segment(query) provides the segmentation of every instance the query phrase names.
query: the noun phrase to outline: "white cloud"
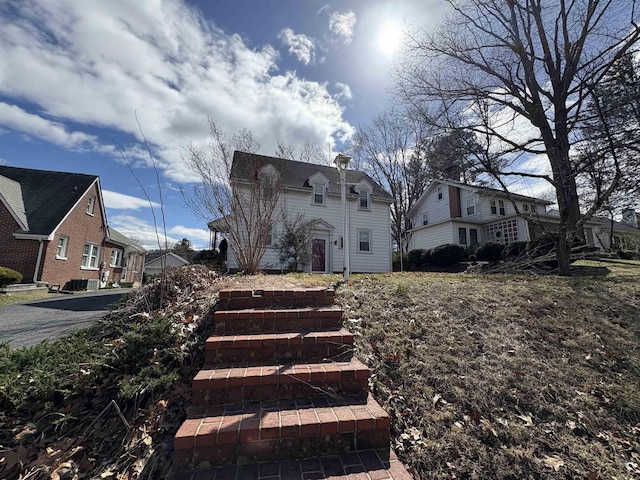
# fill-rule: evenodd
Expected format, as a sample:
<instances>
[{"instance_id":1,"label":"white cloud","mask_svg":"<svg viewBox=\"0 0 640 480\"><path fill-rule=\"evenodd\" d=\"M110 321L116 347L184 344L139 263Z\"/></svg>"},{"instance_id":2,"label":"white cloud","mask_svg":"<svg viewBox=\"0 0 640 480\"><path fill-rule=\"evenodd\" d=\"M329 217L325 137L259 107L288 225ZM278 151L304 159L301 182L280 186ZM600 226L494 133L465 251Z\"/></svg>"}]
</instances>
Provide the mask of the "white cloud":
<instances>
[{"instance_id":1,"label":"white cloud","mask_svg":"<svg viewBox=\"0 0 640 480\"><path fill-rule=\"evenodd\" d=\"M347 84L340 82L336 82L335 87L337 91L335 97L339 99L352 100L353 96L351 89Z\"/></svg>"},{"instance_id":2,"label":"white cloud","mask_svg":"<svg viewBox=\"0 0 640 480\"><path fill-rule=\"evenodd\" d=\"M306 65L313 62L315 57L315 42L312 38L302 34L296 34L294 30L290 28L283 28L278 36L284 46L288 47L288 52L292 55L296 56L298 60Z\"/></svg>"},{"instance_id":3,"label":"white cloud","mask_svg":"<svg viewBox=\"0 0 640 480\"><path fill-rule=\"evenodd\" d=\"M85 128L104 127L142 140L134 114L136 110L145 135L151 143L160 167L171 180L181 182L193 180L180 160L181 147L190 142L203 145L208 141L208 117L214 118L229 134L245 128L252 131L266 153L274 152L278 141L300 145L304 143L325 144L349 138L354 129L342 117L343 108L323 84L301 78L294 72L278 72L278 52L269 45L255 49L249 48L238 35L229 35L206 21L198 11L185 5L182 0L156 0L93 2L82 0L10 0L0 3L0 92L7 102L15 98L35 106L27 112L14 105L4 104L2 113L10 128L71 149L91 149L119 157L108 138L100 138L78 131ZM126 153L147 166L149 161L141 145L128 145ZM337 17L333 28L347 36L348 23Z\"/></svg>"},{"instance_id":4,"label":"white cloud","mask_svg":"<svg viewBox=\"0 0 640 480\"><path fill-rule=\"evenodd\" d=\"M329 19L329 29L342 40L346 44L351 44L356 23L356 15L353 11L349 10L345 12L332 12Z\"/></svg>"},{"instance_id":5,"label":"white cloud","mask_svg":"<svg viewBox=\"0 0 640 480\"><path fill-rule=\"evenodd\" d=\"M27 112L19 107L2 102L0 102L0 123L6 127L11 129L49 142L59 146L67 148L71 150L80 150L94 147L97 143L97 137L78 132L69 132L62 123L51 121Z\"/></svg>"},{"instance_id":6,"label":"white cloud","mask_svg":"<svg viewBox=\"0 0 640 480\"><path fill-rule=\"evenodd\" d=\"M137 210L143 208L150 208L149 200L103 189L102 192L106 208L117 210ZM152 201L150 205L154 208L159 208L160 204Z\"/></svg>"},{"instance_id":7,"label":"white cloud","mask_svg":"<svg viewBox=\"0 0 640 480\"><path fill-rule=\"evenodd\" d=\"M180 239L169 236L164 236L162 225L155 226L146 221L131 215L116 215L110 217L110 225L131 239L136 241L148 250L152 250L167 247L165 246L177 243Z\"/></svg>"},{"instance_id":8,"label":"white cloud","mask_svg":"<svg viewBox=\"0 0 640 480\"><path fill-rule=\"evenodd\" d=\"M207 248L209 244L211 232L206 229L202 229L185 227L181 225L173 226L169 231L169 233L176 236L189 239L197 248Z\"/></svg>"}]
</instances>

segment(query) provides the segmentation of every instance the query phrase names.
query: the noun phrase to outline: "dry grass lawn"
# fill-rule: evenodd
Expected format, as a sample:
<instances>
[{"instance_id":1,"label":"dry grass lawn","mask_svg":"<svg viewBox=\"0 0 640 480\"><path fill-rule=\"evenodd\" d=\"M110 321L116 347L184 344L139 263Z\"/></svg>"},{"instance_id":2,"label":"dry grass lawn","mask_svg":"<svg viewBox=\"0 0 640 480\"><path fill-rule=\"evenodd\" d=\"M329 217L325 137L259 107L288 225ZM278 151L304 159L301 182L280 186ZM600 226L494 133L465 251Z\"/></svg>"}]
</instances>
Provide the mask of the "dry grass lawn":
<instances>
[{"instance_id":1,"label":"dry grass lawn","mask_svg":"<svg viewBox=\"0 0 640 480\"><path fill-rule=\"evenodd\" d=\"M430 273L356 276L339 290L339 300L349 315L348 327L357 334L357 355L375 371L370 385L378 401L392 414L394 448L418 478L475 479L533 479L546 478L623 479L640 478L640 268L634 266L590 263L577 267L579 276L564 279L556 276L448 274Z\"/></svg>"}]
</instances>

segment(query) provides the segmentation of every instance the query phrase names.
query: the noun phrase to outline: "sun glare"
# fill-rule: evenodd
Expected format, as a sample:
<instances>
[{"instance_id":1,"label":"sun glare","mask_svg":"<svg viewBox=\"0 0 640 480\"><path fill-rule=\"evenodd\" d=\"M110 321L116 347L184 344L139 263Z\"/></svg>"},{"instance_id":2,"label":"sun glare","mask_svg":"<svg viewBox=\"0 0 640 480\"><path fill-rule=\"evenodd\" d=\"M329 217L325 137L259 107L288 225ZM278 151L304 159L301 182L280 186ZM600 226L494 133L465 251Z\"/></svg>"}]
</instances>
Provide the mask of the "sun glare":
<instances>
[{"instance_id":1,"label":"sun glare","mask_svg":"<svg viewBox=\"0 0 640 480\"><path fill-rule=\"evenodd\" d=\"M403 34L402 29L398 24L391 22L385 22L380 28L378 32L377 44L379 51L385 55L392 55L400 48Z\"/></svg>"}]
</instances>

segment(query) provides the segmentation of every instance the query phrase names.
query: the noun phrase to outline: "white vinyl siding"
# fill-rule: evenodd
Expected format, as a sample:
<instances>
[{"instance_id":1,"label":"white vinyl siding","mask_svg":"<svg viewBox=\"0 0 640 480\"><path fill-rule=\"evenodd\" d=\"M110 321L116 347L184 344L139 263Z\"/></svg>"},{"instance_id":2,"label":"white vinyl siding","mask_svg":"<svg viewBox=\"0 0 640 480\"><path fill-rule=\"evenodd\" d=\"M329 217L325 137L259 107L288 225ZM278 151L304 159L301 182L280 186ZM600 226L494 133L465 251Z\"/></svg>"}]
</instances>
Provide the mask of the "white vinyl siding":
<instances>
[{"instance_id":1,"label":"white vinyl siding","mask_svg":"<svg viewBox=\"0 0 640 480\"><path fill-rule=\"evenodd\" d=\"M351 272L389 272L391 268L391 246L389 205L370 196L370 211L359 210L359 195L348 194L349 240ZM317 208L309 198L309 193L293 190L287 190L281 194L280 204L276 209L277 213L285 209L291 217L301 213L309 220L320 219L330 225L332 229L319 224L318 229L329 235L327 251L329 271L342 273L344 249L341 243L343 235L343 218L340 193L325 195L325 208ZM260 269L281 270L277 249L268 247L260 263ZM358 255L358 243L357 230L371 230L371 255ZM230 247L228 258L228 265L231 270L239 267ZM280 223L276 222L273 227L275 232L280 231ZM306 270L310 270L309 264Z\"/></svg>"}]
</instances>

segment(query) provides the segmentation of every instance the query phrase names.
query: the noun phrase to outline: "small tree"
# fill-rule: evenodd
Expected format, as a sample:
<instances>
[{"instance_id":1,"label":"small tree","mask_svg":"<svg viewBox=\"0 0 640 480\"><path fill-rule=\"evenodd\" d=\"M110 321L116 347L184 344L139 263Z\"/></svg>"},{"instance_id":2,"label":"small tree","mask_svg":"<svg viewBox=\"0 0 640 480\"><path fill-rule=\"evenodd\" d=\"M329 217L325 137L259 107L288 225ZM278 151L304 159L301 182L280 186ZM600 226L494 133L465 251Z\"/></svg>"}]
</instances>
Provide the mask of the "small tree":
<instances>
[{"instance_id":1,"label":"small tree","mask_svg":"<svg viewBox=\"0 0 640 480\"><path fill-rule=\"evenodd\" d=\"M244 130L228 138L217 123L210 119L209 123L211 139L208 149L191 145L187 146L183 161L200 181L189 190L182 186L181 193L186 204L195 214L207 222L215 219L220 228L225 231L231 249L241 270L248 274L256 273L266 249L267 238L274 219L274 213L278 204L281 189L278 173L270 169L265 169L254 155L260 147L249 130ZM234 151L240 151L249 156L250 161L242 167L242 175L232 174Z\"/></svg>"},{"instance_id":2,"label":"small tree","mask_svg":"<svg viewBox=\"0 0 640 480\"><path fill-rule=\"evenodd\" d=\"M299 214L292 219L287 212L283 212L282 217L282 225L283 229L277 237L275 244L278 251L280 261L284 268L291 271L296 271L301 267L308 265L312 259L311 243L312 239L312 231L317 222L315 219L309 220L305 218L303 214Z\"/></svg>"},{"instance_id":3,"label":"small tree","mask_svg":"<svg viewBox=\"0 0 640 480\"><path fill-rule=\"evenodd\" d=\"M188 261L192 262L194 257L195 253L192 242L186 238L184 238L170 248L172 252Z\"/></svg>"}]
</instances>

